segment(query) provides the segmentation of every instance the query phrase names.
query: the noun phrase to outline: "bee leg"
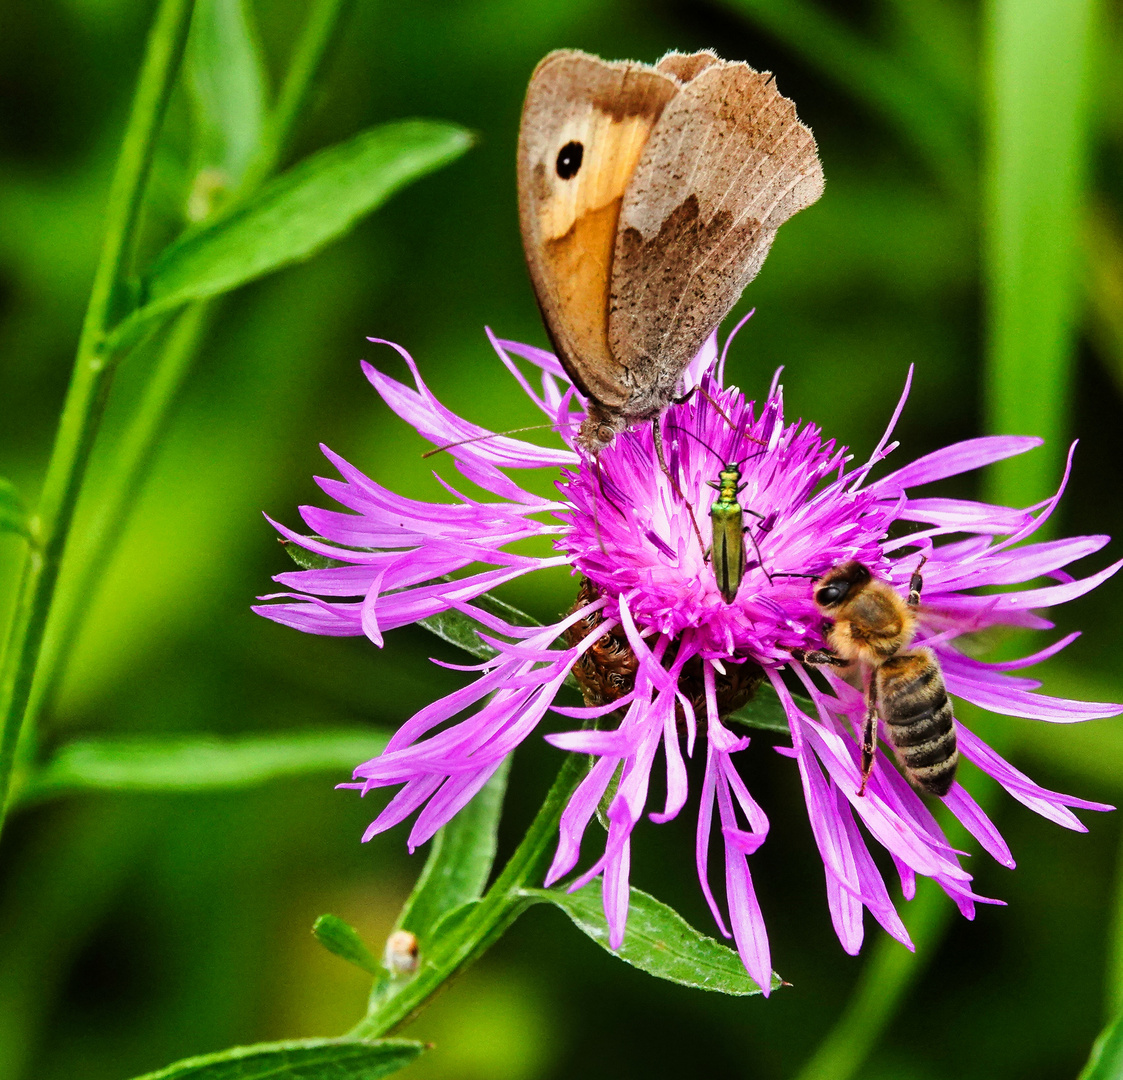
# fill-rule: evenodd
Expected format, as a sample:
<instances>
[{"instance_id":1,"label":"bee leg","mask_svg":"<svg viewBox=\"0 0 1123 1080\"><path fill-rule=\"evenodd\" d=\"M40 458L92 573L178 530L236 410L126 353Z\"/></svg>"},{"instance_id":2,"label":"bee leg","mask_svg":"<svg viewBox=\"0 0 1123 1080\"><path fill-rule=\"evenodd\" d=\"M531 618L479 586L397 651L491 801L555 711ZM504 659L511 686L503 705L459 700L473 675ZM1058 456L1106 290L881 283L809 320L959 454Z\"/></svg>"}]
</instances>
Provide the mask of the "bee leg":
<instances>
[{"instance_id":1,"label":"bee leg","mask_svg":"<svg viewBox=\"0 0 1123 1080\"><path fill-rule=\"evenodd\" d=\"M914 607L919 605L923 581L920 571L928 560L928 556L922 556L915 572L911 575L909 591L907 602L909 606Z\"/></svg>"},{"instance_id":2,"label":"bee leg","mask_svg":"<svg viewBox=\"0 0 1123 1080\"><path fill-rule=\"evenodd\" d=\"M800 648L792 650L791 654L794 659L802 663L818 666L846 667L851 665L849 661L827 650L813 650L809 652Z\"/></svg>"},{"instance_id":3,"label":"bee leg","mask_svg":"<svg viewBox=\"0 0 1123 1080\"><path fill-rule=\"evenodd\" d=\"M875 758L878 722L877 699L877 684L876 677L871 680L867 698L867 712L862 731L861 760L861 783L858 793L859 797L864 796Z\"/></svg>"}]
</instances>

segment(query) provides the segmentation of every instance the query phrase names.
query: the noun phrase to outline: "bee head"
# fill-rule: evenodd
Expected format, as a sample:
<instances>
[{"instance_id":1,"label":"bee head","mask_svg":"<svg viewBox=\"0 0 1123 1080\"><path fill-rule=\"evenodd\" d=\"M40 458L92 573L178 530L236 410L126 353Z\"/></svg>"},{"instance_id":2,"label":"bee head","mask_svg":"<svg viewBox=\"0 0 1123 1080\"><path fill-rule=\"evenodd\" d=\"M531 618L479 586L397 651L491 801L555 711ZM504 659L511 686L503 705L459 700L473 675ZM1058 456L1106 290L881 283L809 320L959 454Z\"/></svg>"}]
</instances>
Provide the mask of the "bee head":
<instances>
[{"instance_id":1,"label":"bee head","mask_svg":"<svg viewBox=\"0 0 1123 1080\"><path fill-rule=\"evenodd\" d=\"M860 590L871 578L869 569L857 561L849 561L833 568L818 581L814 595L815 603L822 609L830 609L838 607L847 597Z\"/></svg>"}]
</instances>

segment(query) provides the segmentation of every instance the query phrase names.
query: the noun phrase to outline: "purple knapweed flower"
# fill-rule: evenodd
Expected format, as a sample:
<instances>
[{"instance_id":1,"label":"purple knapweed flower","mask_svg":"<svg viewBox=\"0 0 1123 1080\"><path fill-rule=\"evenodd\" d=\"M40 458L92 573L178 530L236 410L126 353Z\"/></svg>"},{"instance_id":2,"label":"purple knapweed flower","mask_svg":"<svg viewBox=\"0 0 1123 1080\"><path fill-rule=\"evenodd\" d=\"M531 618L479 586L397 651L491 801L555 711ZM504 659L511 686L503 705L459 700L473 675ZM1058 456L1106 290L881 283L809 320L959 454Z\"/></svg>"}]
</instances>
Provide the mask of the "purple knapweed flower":
<instances>
[{"instance_id":1,"label":"purple knapweed flower","mask_svg":"<svg viewBox=\"0 0 1123 1080\"><path fill-rule=\"evenodd\" d=\"M772 973L767 936L748 861L768 835L768 819L738 774L735 758L751 741L731 731L727 716L761 679L771 683L787 715L792 744L775 748L796 761L814 836L824 862L830 915L844 949L856 954L862 941L864 907L896 940L913 947L867 844L867 834L890 852L908 899L918 873L935 879L969 919L981 897L928 807L882 751L862 796L857 728L865 714L864 696L831 670L815 676L791 658L793 650L823 647L823 626L807 577L853 559L904 591L921 556L927 556L916 643L935 650L951 695L996 713L1062 723L1112 715L1121 708L1034 694L1040 683L1010 673L1058 653L1076 633L1023 660L987 664L955 648L955 638L992 627L1050 628L1038 611L1087 593L1119 569L1123 561L1076 581L1063 568L1107 544L1103 535L1023 544L1049 517L1061 494L1026 510L912 494L921 485L985 466L1039 445L1033 437L985 437L959 442L874 480L870 471L895 448L888 441L905 397L872 457L860 466L810 423L784 421L782 390L776 382L759 408L724 383L714 338L686 372L684 387L701 391L665 411L660 426L672 483L658 464L650 426L627 431L593 460L573 450L581 404L553 354L491 338L500 359L565 440L568 449L546 449L487 431L452 414L427 389L409 355L395 345L415 379L412 389L364 363L364 373L392 410L435 445L446 446L463 476L495 498L480 501L443 482L454 501L435 505L396 495L323 448L343 479L317 481L347 512L300 508L313 539L276 525L287 540L344 565L279 574L286 589L258 613L308 633L367 636L381 646L385 631L454 608L488 629L480 638L497 651L470 684L421 710L401 726L380 756L356 768L359 790L402 785L363 837L368 839L419 811L408 840L411 851L451 819L550 711L586 722L582 730L546 735L555 746L597 758L564 809L549 885L577 867L583 836L598 806L607 801L607 842L572 888L603 874L603 900L613 948L623 941L628 907L631 833L646 809L655 754L662 747L666 798L648 817L662 823L679 814L688 796L687 758L704 758L695 855L701 886L722 934L733 937L748 972L767 994ZM554 566L583 577L575 610L549 627L513 625L473 601L505 581ZM742 469L748 562L734 601L724 600L708 560L710 481L730 462ZM958 722L959 753L1034 811L1069 829L1085 830L1070 808L1111 809L1039 787ZM1006 867L1015 863L996 827L958 781L943 801L986 851ZM509 469L561 469L556 499L531 494L506 474ZM708 863L715 812L724 850L727 922L709 884ZM556 705L554 697L572 670L587 693L584 708ZM551 535L557 555L538 557L509 551L516 540ZM540 370L540 392L511 359L518 356ZM977 591L1042 579L1054 583L1013 591ZM891 540L897 521L923 527Z\"/></svg>"}]
</instances>

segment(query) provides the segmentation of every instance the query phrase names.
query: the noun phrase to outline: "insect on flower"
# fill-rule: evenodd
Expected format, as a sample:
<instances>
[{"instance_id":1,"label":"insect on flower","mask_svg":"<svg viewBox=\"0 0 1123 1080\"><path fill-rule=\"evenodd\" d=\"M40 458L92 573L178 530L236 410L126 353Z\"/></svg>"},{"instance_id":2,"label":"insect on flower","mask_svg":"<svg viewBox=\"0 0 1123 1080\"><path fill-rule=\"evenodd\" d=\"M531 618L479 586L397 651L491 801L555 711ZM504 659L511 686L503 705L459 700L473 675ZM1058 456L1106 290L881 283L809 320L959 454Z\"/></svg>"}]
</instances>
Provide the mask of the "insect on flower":
<instances>
[{"instance_id":1,"label":"insect on flower","mask_svg":"<svg viewBox=\"0 0 1123 1080\"><path fill-rule=\"evenodd\" d=\"M491 339L499 358L566 442L553 449L490 433L456 415L433 397L409 354L394 346L414 377L411 387L364 363L366 377L391 408L433 445L447 446L459 472L486 496L452 495L449 503L429 503L391 492L324 448L343 479L318 482L346 511L301 508L310 536L276 525L286 539L341 565L278 574L283 589L254 610L283 624L316 634L365 635L380 647L388 630L451 609L475 619L495 655L473 668L471 682L406 719L379 756L357 766L351 788L397 790L366 832L366 839L414 816L408 846L420 846L459 811L551 711L575 722L574 729L545 736L553 746L595 759L562 814L557 849L546 880L578 887L600 875L612 947L623 942L627 920L632 833L644 816L659 824L682 813L691 785L700 786L695 855L700 885L720 931L734 939L746 968L767 994L771 969L768 938L749 863L768 835L769 819L741 779L737 760L751 745L730 716L764 679L787 717L791 742L774 748L795 763L824 870L830 916L844 949L859 951L866 909L894 938L912 947L869 842L890 851L907 900L919 874L934 879L968 918L984 898L922 799L888 757L862 750L870 702L829 664L817 679L797 658L840 647L846 612L821 595L840 574L857 583L855 564L869 570L868 595L890 588L905 611L897 654L930 651L949 695L1000 714L1064 723L1117 714L1121 706L1048 697L1015 672L1060 651L1077 636L1073 633L1020 660L989 664L957 650L955 638L993 627L1049 628L1039 612L1085 594L1119 570L1121 561L1078 579L1063 568L1104 548L1104 535L1034 542L1064 490L1040 506L1022 509L918 495L921 486L1031 450L1040 440L1006 435L966 440L871 478L894 447L888 442L905 397L873 454L860 465L811 423L786 421L778 382L759 406L724 382L714 337L686 370L681 392L701 391L668 407L661 420L670 478L656 467L655 435L649 425L622 432L594 458L578 451L576 435L586 415L557 358L542 349ZM710 504L715 459L739 464L738 501L768 518L736 589L716 577L692 510ZM485 593L524 574L564 570L583 580L575 607L550 626L516 626L477 602ZM1027 807L1068 829L1085 830L1072 810L1109 807L1038 786L956 720L957 752ZM1004 867L1015 861L997 829L959 781L948 778L943 804ZM576 878L583 835L607 792L607 838ZM518 485L506 469L561 471L556 495L541 496ZM715 824L724 850L724 904L712 890L708 863ZM585 705L565 705L556 696L572 669L584 688ZM901 598L924 556L924 603L912 608ZM534 556L511 548L535 535L552 540L554 552ZM649 808L649 785L656 766L665 773L665 802ZM919 530L891 540L897 522L919 525ZM516 360L538 369L533 383ZM835 620L824 638L824 613Z\"/></svg>"},{"instance_id":2,"label":"insect on flower","mask_svg":"<svg viewBox=\"0 0 1123 1080\"><path fill-rule=\"evenodd\" d=\"M923 582L920 571L927 559L924 555L911 577L907 602L888 583L875 578L863 564L852 561L833 568L815 585L815 603L834 622L828 633L829 650L793 650L793 657L805 664L845 667L857 663L867 670L867 708L861 735L862 782L858 795L864 795L873 764L879 718L886 726L889 740L907 778L918 789L939 796L946 795L954 779L958 760L955 720L938 661L930 648L907 650L917 627L914 610L919 604Z\"/></svg>"}]
</instances>

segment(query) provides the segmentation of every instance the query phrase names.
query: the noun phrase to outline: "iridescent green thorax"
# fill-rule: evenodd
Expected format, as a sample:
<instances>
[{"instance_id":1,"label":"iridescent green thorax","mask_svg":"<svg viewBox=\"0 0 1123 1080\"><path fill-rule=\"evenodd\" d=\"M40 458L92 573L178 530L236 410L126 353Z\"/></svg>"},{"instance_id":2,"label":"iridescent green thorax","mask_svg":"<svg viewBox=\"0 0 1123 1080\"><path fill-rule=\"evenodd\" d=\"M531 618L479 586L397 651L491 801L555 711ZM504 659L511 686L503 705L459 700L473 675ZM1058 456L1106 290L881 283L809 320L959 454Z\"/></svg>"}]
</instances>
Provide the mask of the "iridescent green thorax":
<instances>
[{"instance_id":1,"label":"iridescent green thorax","mask_svg":"<svg viewBox=\"0 0 1123 1080\"><path fill-rule=\"evenodd\" d=\"M718 481L709 482L718 492L718 496L712 505L710 513L712 525L711 563L718 587L726 603L732 603L736 596L745 572L744 527L743 509L738 502L738 496L744 485L740 483L741 473L739 466L731 464L721 470Z\"/></svg>"}]
</instances>

